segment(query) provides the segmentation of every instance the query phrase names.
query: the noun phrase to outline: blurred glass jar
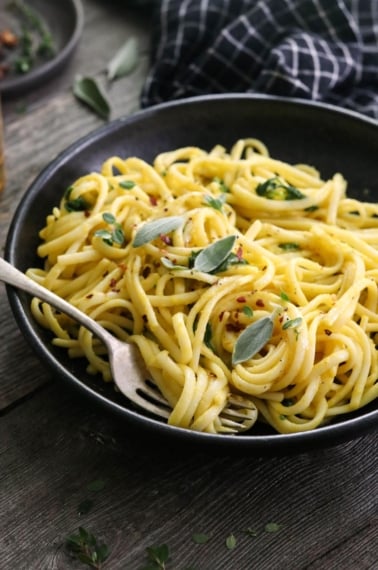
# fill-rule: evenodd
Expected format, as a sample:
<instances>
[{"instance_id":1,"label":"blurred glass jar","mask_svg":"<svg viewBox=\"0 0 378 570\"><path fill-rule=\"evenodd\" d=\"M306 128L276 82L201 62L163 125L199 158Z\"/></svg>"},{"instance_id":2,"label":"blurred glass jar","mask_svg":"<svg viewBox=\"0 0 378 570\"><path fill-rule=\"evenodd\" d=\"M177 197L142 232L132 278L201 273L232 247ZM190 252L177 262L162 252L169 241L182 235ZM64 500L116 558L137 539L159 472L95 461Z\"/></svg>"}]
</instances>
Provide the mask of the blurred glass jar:
<instances>
[{"instance_id":1,"label":"blurred glass jar","mask_svg":"<svg viewBox=\"0 0 378 570\"><path fill-rule=\"evenodd\" d=\"M1 96L0 98L0 192L4 189L5 183L5 177L4 156L4 139L3 122L2 117Z\"/></svg>"}]
</instances>

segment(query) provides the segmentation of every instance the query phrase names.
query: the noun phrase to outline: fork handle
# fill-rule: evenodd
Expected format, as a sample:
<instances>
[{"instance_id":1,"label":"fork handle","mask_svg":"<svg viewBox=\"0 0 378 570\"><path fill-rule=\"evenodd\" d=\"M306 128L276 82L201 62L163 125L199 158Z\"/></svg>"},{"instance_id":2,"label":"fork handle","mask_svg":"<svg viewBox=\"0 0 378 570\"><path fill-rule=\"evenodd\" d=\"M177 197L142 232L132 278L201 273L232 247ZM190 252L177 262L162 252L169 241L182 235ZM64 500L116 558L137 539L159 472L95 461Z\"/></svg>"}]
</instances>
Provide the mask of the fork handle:
<instances>
[{"instance_id":1,"label":"fork handle","mask_svg":"<svg viewBox=\"0 0 378 570\"><path fill-rule=\"evenodd\" d=\"M93 319L77 308L51 291L34 281L2 258L0 256L0 280L10 285L20 289L48 303L77 321L88 329L96 336L104 342L106 346L110 345L114 338L111 334Z\"/></svg>"}]
</instances>

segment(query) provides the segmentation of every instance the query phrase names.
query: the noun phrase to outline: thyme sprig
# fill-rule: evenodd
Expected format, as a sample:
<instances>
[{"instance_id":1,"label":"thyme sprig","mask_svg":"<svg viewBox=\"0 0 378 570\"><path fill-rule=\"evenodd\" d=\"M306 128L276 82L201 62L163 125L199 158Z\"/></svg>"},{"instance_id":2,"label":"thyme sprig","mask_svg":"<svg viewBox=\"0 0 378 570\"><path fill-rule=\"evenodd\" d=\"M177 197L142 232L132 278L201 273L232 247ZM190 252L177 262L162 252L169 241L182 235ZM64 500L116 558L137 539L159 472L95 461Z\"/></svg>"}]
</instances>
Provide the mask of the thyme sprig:
<instances>
[{"instance_id":1,"label":"thyme sprig","mask_svg":"<svg viewBox=\"0 0 378 570\"><path fill-rule=\"evenodd\" d=\"M110 553L108 546L105 543L99 544L95 536L89 531L82 527L78 527L78 533L67 536L66 543L67 547L77 560L78 560L90 567L99 570L103 567L103 563L108 557Z\"/></svg>"}]
</instances>

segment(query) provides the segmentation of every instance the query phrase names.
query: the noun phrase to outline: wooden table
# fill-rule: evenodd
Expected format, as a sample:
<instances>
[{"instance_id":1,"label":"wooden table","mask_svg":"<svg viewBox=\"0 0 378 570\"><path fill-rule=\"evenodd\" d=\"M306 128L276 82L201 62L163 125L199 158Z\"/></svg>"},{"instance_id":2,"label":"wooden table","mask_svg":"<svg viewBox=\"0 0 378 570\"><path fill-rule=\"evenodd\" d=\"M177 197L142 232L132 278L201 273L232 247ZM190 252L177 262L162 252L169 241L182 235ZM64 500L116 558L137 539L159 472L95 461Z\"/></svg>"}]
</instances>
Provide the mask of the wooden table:
<instances>
[{"instance_id":1,"label":"wooden table","mask_svg":"<svg viewBox=\"0 0 378 570\"><path fill-rule=\"evenodd\" d=\"M170 555L166 570L251 570L256 569L281 570L362 570L378 568L377 455L377 433L335 447L282 457L242 457L212 456L202 451L168 450L163 442L150 446L118 420L108 416L52 378L25 342L10 311L4 287L0 285L0 415L0 504L0 570L78 569L88 567L76 559L66 547L66 538L84 528L109 547L110 555L102 567L107 569L140 570L147 565L146 550L149 546L167 544ZM14 209L35 175L70 143L104 122L73 98L72 80L77 73L92 75L103 81L106 63L125 40L135 34L139 39L142 55L138 68L129 76L115 82L109 91L113 118L132 113L139 105L139 95L147 71L150 27L146 9L138 11L122 3L84 0L85 24L79 48L61 76L29 94L3 104L6 144L7 186L0 198L0 237L2 248ZM197 533L208 536L207 542L198 544Z\"/></svg>"}]
</instances>

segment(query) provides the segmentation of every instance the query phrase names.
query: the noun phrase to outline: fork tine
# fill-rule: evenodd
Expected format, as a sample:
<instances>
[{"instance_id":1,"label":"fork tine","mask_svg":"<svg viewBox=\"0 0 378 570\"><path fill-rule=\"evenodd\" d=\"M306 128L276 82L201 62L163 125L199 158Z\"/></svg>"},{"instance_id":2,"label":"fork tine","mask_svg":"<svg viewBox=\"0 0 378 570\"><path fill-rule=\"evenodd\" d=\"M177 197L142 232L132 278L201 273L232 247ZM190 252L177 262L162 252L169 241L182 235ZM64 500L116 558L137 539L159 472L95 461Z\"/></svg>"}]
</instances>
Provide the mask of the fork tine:
<instances>
[{"instance_id":1,"label":"fork tine","mask_svg":"<svg viewBox=\"0 0 378 570\"><path fill-rule=\"evenodd\" d=\"M258 413L257 409L253 401L247 399L241 396L233 394L230 394L227 404L220 415L220 418L222 426L227 432L236 433L246 431L252 427L256 421Z\"/></svg>"}]
</instances>

